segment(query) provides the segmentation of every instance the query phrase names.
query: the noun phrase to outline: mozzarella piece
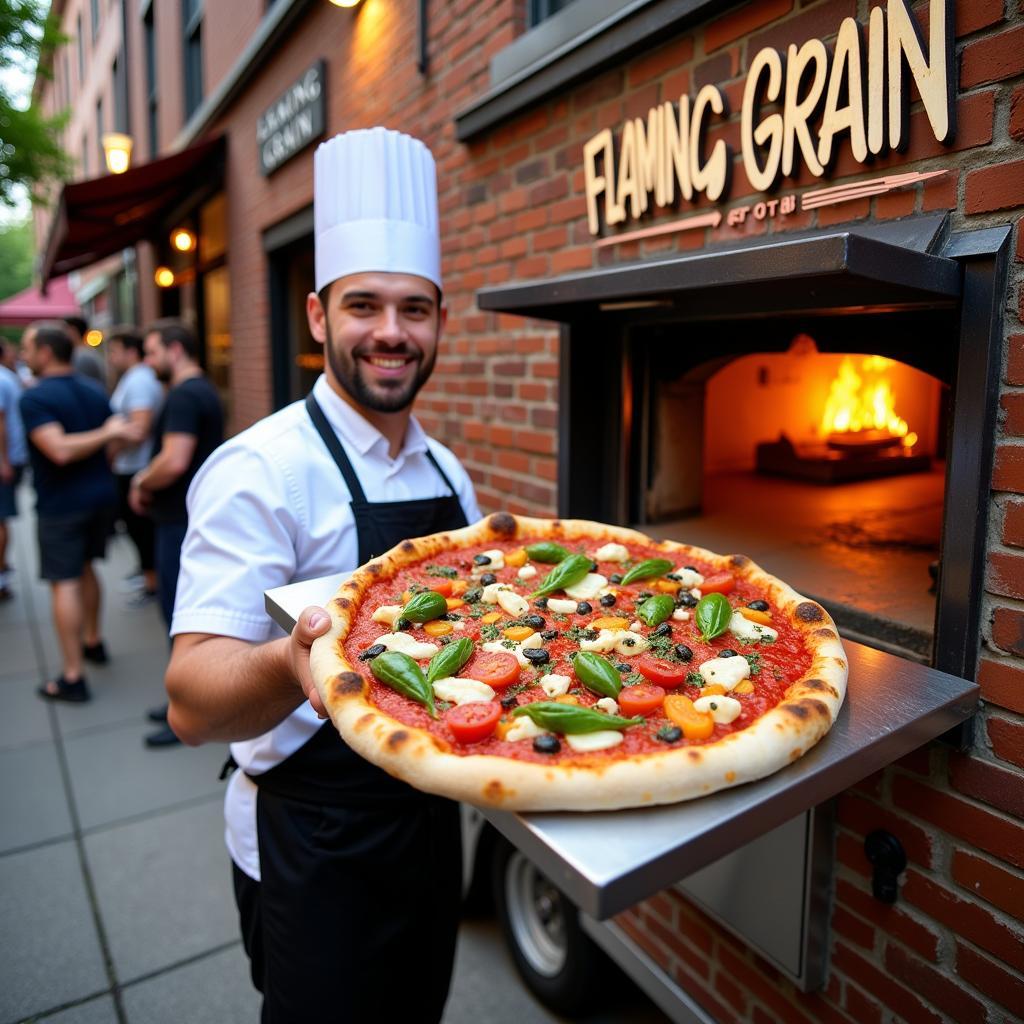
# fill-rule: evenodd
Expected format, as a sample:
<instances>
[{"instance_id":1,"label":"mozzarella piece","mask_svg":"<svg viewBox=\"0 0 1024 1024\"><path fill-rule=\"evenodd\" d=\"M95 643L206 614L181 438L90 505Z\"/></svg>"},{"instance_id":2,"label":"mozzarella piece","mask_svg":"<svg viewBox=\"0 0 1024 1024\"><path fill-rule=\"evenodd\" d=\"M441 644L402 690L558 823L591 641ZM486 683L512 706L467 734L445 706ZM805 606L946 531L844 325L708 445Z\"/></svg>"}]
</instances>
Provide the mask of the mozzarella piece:
<instances>
[{"instance_id":1,"label":"mozzarella piece","mask_svg":"<svg viewBox=\"0 0 1024 1024\"><path fill-rule=\"evenodd\" d=\"M715 695L696 699L693 703L695 709L703 713L710 713L714 721L719 724L728 724L734 721L740 714L742 710L742 704L735 698L723 695Z\"/></svg>"},{"instance_id":2,"label":"mozzarella piece","mask_svg":"<svg viewBox=\"0 0 1024 1024\"><path fill-rule=\"evenodd\" d=\"M689 591L691 595L699 601L703 596L702 592L698 587L694 587Z\"/></svg>"},{"instance_id":3,"label":"mozzarella piece","mask_svg":"<svg viewBox=\"0 0 1024 1024\"><path fill-rule=\"evenodd\" d=\"M537 682L548 698L553 698L566 694L571 684L570 677L560 674L550 673L541 677Z\"/></svg>"},{"instance_id":4,"label":"mozzarella piece","mask_svg":"<svg viewBox=\"0 0 1024 1024\"><path fill-rule=\"evenodd\" d=\"M621 656L630 657L640 654L647 650L650 645L647 639L638 633L630 630L625 631L619 631L614 648Z\"/></svg>"},{"instance_id":5,"label":"mozzarella piece","mask_svg":"<svg viewBox=\"0 0 1024 1024\"><path fill-rule=\"evenodd\" d=\"M684 608L677 608L672 614L672 619L676 621L689 621L691 617L690 611Z\"/></svg>"},{"instance_id":6,"label":"mozzarella piece","mask_svg":"<svg viewBox=\"0 0 1024 1024\"><path fill-rule=\"evenodd\" d=\"M639 632L642 628L642 624L639 620L635 620L629 624L629 630L633 632Z\"/></svg>"},{"instance_id":7,"label":"mozzarella piece","mask_svg":"<svg viewBox=\"0 0 1024 1024\"><path fill-rule=\"evenodd\" d=\"M510 584L497 582L484 587L481 593L481 599L484 603L493 604L498 604L498 594L502 591L512 591Z\"/></svg>"},{"instance_id":8,"label":"mozzarella piece","mask_svg":"<svg viewBox=\"0 0 1024 1024\"><path fill-rule=\"evenodd\" d=\"M595 552L593 557L598 561L623 562L629 558L629 554L628 550L624 545L616 543L606 543Z\"/></svg>"},{"instance_id":9,"label":"mozzarella piece","mask_svg":"<svg viewBox=\"0 0 1024 1024\"><path fill-rule=\"evenodd\" d=\"M537 575L537 569L533 566L528 564L521 567L518 572L518 576L523 579L528 579Z\"/></svg>"},{"instance_id":10,"label":"mozzarella piece","mask_svg":"<svg viewBox=\"0 0 1024 1024\"><path fill-rule=\"evenodd\" d=\"M396 651L407 655L417 661L423 660L432 657L439 649L438 645L417 640L405 632L392 632L379 637L373 642L382 645L391 651Z\"/></svg>"},{"instance_id":11,"label":"mozzarella piece","mask_svg":"<svg viewBox=\"0 0 1024 1024\"><path fill-rule=\"evenodd\" d=\"M528 716L524 715L515 719L513 724L505 736L505 740L513 742L526 739L532 739L542 735L547 735L549 731L540 727Z\"/></svg>"},{"instance_id":12,"label":"mozzarella piece","mask_svg":"<svg viewBox=\"0 0 1024 1024\"><path fill-rule=\"evenodd\" d=\"M399 616L403 607L399 605L384 605L379 607L373 612L372 617L373 621L391 626L393 626L395 621Z\"/></svg>"},{"instance_id":13,"label":"mozzarella piece","mask_svg":"<svg viewBox=\"0 0 1024 1024\"><path fill-rule=\"evenodd\" d=\"M548 600L547 608L552 612L563 614L571 614L575 613L578 602L557 598L552 598Z\"/></svg>"},{"instance_id":14,"label":"mozzarella piece","mask_svg":"<svg viewBox=\"0 0 1024 1024\"><path fill-rule=\"evenodd\" d=\"M490 562L484 565L478 565L474 563L471 570L471 576L477 577L489 572L494 572L505 568L504 553L496 549L485 551L481 553L489 558Z\"/></svg>"},{"instance_id":15,"label":"mozzarella piece","mask_svg":"<svg viewBox=\"0 0 1024 1024\"><path fill-rule=\"evenodd\" d=\"M704 581L704 576L695 570L684 567L679 567L675 569L673 575L679 576L679 581L683 589L689 589L700 586Z\"/></svg>"},{"instance_id":16,"label":"mozzarella piece","mask_svg":"<svg viewBox=\"0 0 1024 1024\"><path fill-rule=\"evenodd\" d=\"M607 585L608 581L606 577L598 573L589 573L582 579L571 586L563 588L566 595L578 601L590 600L596 598L603 587Z\"/></svg>"},{"instance_id":17,"label":"mozzarella piece","mask_svg":"<svg viewBox=\"0 0 1024 1024\"><path fill-rule=\"evenodd\" d=\"M601 629L597 637L592 640L580 639L580 650L601 653L605 653L614 649L618 636L626 631L621 630Z\"/></svg>"},{"instance_id":18,"label":"mozzarella piece","mask_svg":"<svg viewBox=\"0 0 1024 1024\"><path fill-rule=\"evenodd\" d=\"M599 709L606 714L615 715L619 715L619 706L615 699L610 697L604 697L595 702L594 707Z\"/></svg>"},{"instance_id":19,"label":"mozzarella piece","mask_svg":"<svg viewBox=\"0 0 1024 1024\"><path fill-rule=\"evenodd\" d=\"M700 673L706 683L716 683L721 685L727 690L731 690L750 675L750 666L745 657L738 655L734 657L710 659L699 666Z\"/></svg>"},{"instance_id":20,"label":"mozzarella piece","mask_svg":"<svg viewBox=\"0 0 1024 1024\"><path fill-rule=\"evenodd\" d=\"M734 611L728 628L737 638L750 641L765 640L773 642L778 638L778 631L769 626L754 622L742 615L739 611Z\"/></svg>"},{"instance_id":21,"label":"mozzarella piece","mask_svg":"<svg viewBox=\"0 0 1024 1024\"><path fill-rule=\"evenodd\" d=\"M482 682L471 678L455 677L446 677L435 681L432 685L435 696L439 699L459 705L477 702L488 702L494 699L495 691L488 685Z\"/></svg>"},{"instance_id":22,"label":"mozzarella piece","mask_svg":"<svg viewBox=\"0 0 1024 1024\"><path fill-rule=\"evenodd\" d=\"M606 749L620 744L623 740L623 734L618 730L601 730L593 732L580 734L566 734L564 738L570 747L575 751L588 752Z\"/></svg>"},{"instance_id":23,"label":"mozzarella piece","mask_svg":"<svg viewBox=\"0 0 1024 1024\"><path fill-rule=\"evenodd\" d=\"M459 619L452 622L453 630L458 631L462 631L466 628L463 620Z\"/></svg>"},{"instance_id":24,"label":"mozzarella piece","mask_svg":"<svg viewBox=\"0 0 1024 1024\"><path fill-rule=\"evenodd\" d=\"M525 598L511 590L498 590L496 597L498 605L508 614L516 618L523 616L529 612L529 603Z\"/></svg>"},{"instance_id":25,"label":"mozzarella piece","mask_svg":"<svg viewBox=\"0 0 1024 1024\"><path fill-rule=\"evenodd\" d=\"M492 653L509 653L514 655L521 667L527 667L531 664L521 651L525 648L538 648L543 646L543 640L539 633L535 633L511 647L505 646L508 641L494 641L483 644L483 650Z\"/></svg>"}]
</instances>

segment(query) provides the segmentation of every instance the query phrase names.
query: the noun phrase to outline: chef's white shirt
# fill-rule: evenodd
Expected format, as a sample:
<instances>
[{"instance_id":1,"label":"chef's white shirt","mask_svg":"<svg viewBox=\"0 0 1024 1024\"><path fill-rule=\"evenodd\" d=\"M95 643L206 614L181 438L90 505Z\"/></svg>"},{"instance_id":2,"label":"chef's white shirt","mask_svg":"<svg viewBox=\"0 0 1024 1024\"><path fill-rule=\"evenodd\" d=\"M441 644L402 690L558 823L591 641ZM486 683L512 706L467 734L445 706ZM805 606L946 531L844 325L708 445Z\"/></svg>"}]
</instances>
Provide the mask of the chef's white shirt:
<instances>
[{"instance_id":1,"label":"chef's white shirt","mask_svg":"<svg viewBox=\"0 0 1024 1024\"><path fill-rule=\"evenodd\" d=\"M301 401L288 406L227 441L206 460L190 486L187 499L189 526L183 546L171 635L201 632L259 643L285 634L265 612L264 590L353 569L358 565L358 543L349 490ZM470 477L449 449L427 437L414 416L410 419L401 452L392 460L387 438L334 393L322 375L312 391L344 447L369 503L441 497L451 494L427 455L428 447L452 483L469 524L481 518ZM245 772L264 773L299 748L323 725L306 701L274 729L254 739L230 745L240 769L232 774L225 798L226 842L233 861L254 880L260 877L256 827L256 786Z\"/></svg>"}]
</instances>

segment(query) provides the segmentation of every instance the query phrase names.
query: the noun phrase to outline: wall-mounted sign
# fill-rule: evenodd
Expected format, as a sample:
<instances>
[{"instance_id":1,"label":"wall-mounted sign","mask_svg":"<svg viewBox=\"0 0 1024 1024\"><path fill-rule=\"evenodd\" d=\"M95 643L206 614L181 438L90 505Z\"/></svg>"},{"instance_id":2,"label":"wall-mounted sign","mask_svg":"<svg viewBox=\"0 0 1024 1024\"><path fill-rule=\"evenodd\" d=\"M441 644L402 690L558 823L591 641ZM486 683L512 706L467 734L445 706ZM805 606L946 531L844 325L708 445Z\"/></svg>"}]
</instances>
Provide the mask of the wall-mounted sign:
<instances>
[{"instance_id":1,"label":"wall-mounted sign","mask_svg":"<svg viewBox=\"0 0 1024 1024\"><path fill-rule=\"evenodd\" d=\"M935 138L946 143L954 134L953 0L928 0L928 44L906 0L888 0L887 6L871 8L866 34L853 17L841 22L831 55L819 38L788 47L786 54L764 47L751 59L743 93L741 116L742 166L753 188L764 193L798 172L798 160L814 177L823 177L835 155L838 136L848 135L853 158L862 163L888 149L897 150L906 142L910 78L916 87ZM726 194L732 155L725 141L719 138L707 153L704 141L708 128L728 115L725 97L716 85L704 85L692 100L688 94L650 109L646 119L636 117L622 124L617 141L608 127L585 142L583 155L589 231L597 235L601 222L599 199L603 197L603 222L610 227L644 214L650 206L671 207L679 197L689 201L701 193L714 202Z\"/></svg>"},{"instance_id":2,"label":"wall-mounted sign","mask_svg":"<svg viewBox=\"0 0 1024 1024\"><path fill-rule=\"evenodd\" d=\"M264 176L269 175L325 132L326 120L325 61L319 60L266 109L258 120L256 129L260 169Z\"/></svg>"}]
</instances>

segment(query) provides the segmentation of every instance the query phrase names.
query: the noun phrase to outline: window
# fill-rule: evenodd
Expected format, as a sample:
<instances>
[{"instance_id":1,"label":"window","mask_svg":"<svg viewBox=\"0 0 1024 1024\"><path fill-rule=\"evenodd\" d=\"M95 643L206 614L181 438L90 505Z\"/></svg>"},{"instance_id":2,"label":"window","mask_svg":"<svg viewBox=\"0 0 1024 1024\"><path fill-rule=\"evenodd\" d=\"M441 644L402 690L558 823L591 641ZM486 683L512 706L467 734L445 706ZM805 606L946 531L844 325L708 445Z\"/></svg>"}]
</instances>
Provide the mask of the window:
<instances>
[{"instance_id":1,"label":"window","mask_svg":"<svg viewBox=\"0 0 1024 1024\"><path fill-rule=\"evenodd\" d=\"M83 134L81 146L81 175L84 180L89 177L89 148L87 135Z\"/></svg>"},{"instance_id":2,"label":"window","mask_svg":"<svg viewBox=\"0 0 1024 1024\"><path fill-rule=\"evenodd\" d=\"M144 42L146 66L147 126L149 153L151 159L156 158L159 148L157 82L157 61L156 34L153 9L155 5L151 3L145 13L143 19Z\"/></svg>"},{"instance_id":3,"label":"window","mask_svg":"<svg viewBox=\"0 0 1024 1024\"><path fill-rule=\"evenodd\" d=\"M94 43L99 30L100 18L100 13L99 0L90 0L91 30L91 38Z\"/></svg>"},{"instance_id":4,"label":"window","mask_svg":"<svg viewBox=\"0 0 1024 1024\"><path fill-rule=\"evenodd\" d=\"M127 79L125 63L122 52L114 61L112 67L112 80L114 111L112 129L117 132L127 133L129 129L127 111Z\"/></svg>"},{"instance_id":5,"label":"window","mask_svg":"<svg viewBox=\"0 0 1024 1024\"><path fill-rule=\"evenodd\" d=\"M96 139L98 148L99 160L99 167L102 172L105 163L105 159L102 141L105 131L103 101L101 97L97 102L96 107L96 117L97 135Z\"/></svg>"},{"instance_id":6,"label":"window","mask_svg":"<svg viewBox=\"0 0 1024 1024\"><path fill-rule=\"evenodd\" d=\"M202 25L202 0L183 0L182 9L184 40L183 50L185 97L185 115L187 121L199 106L203 98L202 45L201 29Z\"/></svg>"},{"instance_id":7,"label":"window","mask_svg":"<svg viewBox=\"0 0 1024 1024\"><path fill-rule=\"evenodd\" d=\"M84 45L82 17L80 12L77 17L76 30L77 53L78 73L78 80L80 85L84 82L85 72L85 66Z\"/></svg>"},{"instance_id":8,"label":"window","mask_svg":"<svg viewBox=\"0 0 1024 1024\"><path fill-rule=\"evenodd\" d=\"M556 14L568 5L573 0L529 0L528 21L528 27L533 27Z\"/></svg>"}]
</instances>

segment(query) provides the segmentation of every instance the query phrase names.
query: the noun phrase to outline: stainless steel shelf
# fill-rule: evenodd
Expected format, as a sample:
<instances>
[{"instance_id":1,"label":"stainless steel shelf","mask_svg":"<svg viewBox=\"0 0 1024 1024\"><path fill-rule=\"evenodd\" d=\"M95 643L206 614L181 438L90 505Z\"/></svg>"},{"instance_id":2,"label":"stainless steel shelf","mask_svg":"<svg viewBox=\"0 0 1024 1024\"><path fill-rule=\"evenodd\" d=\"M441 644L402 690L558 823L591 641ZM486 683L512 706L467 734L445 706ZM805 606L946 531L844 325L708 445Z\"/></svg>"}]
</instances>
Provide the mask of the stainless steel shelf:
<instances>
[{"instance_id":1,"label":"stainless steel shelf","mask_svg":"<svg viewBox=\"0 0 1024 1024\"><path fill-rule=\"evenodd\" d=\"M812 751L792 765L766 779L689 802L650 809L595 813L516 814L485 809L485 816L582 909L597 919L610 917L824 801L969 718L977 710L978 685L846 640L851 673L846 699L833 729ZM289 630L306 605L327 602L346 575L339 575L278 588L266 593L266 609L279 625Z\"/></svg>"}]
</instances>

